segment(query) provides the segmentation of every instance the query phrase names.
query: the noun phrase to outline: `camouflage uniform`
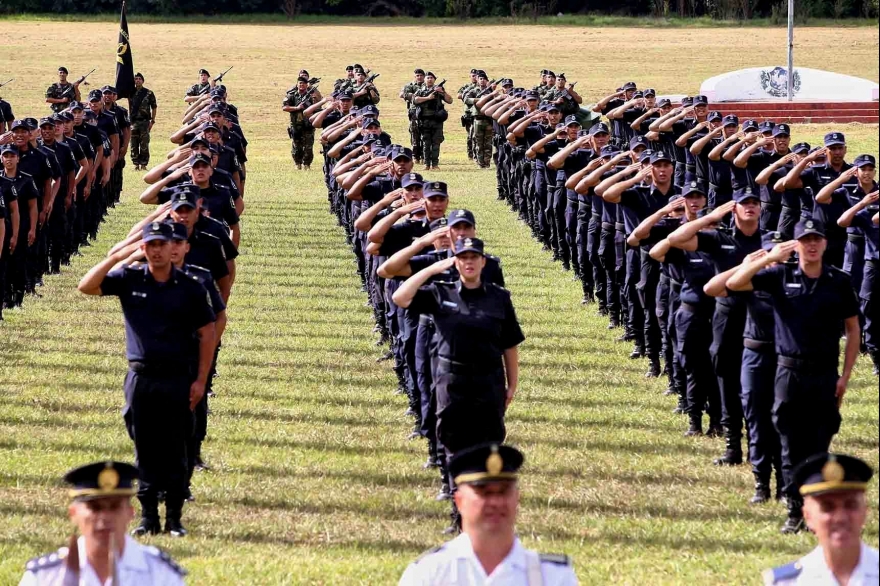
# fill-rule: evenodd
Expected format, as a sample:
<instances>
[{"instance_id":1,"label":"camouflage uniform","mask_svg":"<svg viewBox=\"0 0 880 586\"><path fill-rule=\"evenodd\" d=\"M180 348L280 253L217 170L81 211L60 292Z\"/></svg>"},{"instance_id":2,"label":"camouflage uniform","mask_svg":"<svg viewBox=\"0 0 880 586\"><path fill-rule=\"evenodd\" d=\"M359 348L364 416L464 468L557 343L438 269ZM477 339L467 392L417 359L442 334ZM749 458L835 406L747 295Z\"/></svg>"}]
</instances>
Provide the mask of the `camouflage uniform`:
<instances>
[{"instance_id":1,"label":"camouflage uniform","mask_svg":"<svg viewBox=\"0 0 880 586\"><path fill-rule=\"evenodd\" d=\"M406 84L402 89L402 93L407 104L407 109L409 124L409 130L411 141L414 160L421 161L423 157L423 150L420 137L419 124L416 115L416 106L412 101L412 97L425 85L413 81Z\"/></svg>"},{"instance_id":2,"label":"camouflage uniform","mask_svg":"<svg viewBox=\"0 0 880 586\"><path fill-rule=\"evenodd\" d=\"M157 106L155 95L151 90L144 87L136 91L129 101L131 108L130 116L132 128L130 142L130 149L132 164L146 166L149 162L150 124L152 120L152 112Z\"/></svg>"},{"instance_id":3,"label":"camouflage uniform","mask_svg":"<svg viewBox=\"0 0 880 586\"><path fill-rule=\"evenodd\" d=\"M420 135L423 151L423 159L427 167L434 167L438 165L440 149L440 144L444 141L443 128L443 122L438 118L441 112L445 110L442 99L436 92L434 99L418 104L419 114L418 118ZM418 91L414 97L425 97L431 95L433 89L426 86Z\"/></svg>"},{"instance_id":4,"label":"camouflage uniform","mask_svg":"<svg viewBox=\"0 0 880 586\"><path fill-rule=\"evenodd\" d=\"M59 113L67 108L70 101L74 101L75 97L76 91L72 84L68 83L64 85L56 82L49 86L46 91L46 98L53 98L58 99L65 97L69 98L69 102L65 103L56 103L50 104L50 107L54 113Z\"/></svg>"},{"instance_id":5,"label":"camouflage uniform","mask_svg":"<svg viewBox=\"0 0 880 586\"><path fill-rule=\"evenodd\" d=\"M466 129L467 137L467 150L468 158L475 161L475 154L473 130L474 119L470 109L465 107L464 113L462 117L462 126ZM463 99L473 88L477 87L477 84L470 82L459 89L457 93Z\"/></svg>"},{"instance_id":6,"label":"camouflage uniform","mask_svg":"<svg viewBox=\"0 0 880 586\"><path fill-rule=\"evenodd\" d=\"M298 167L301 165L310 166L314 158L313 149L315 134L315 129L304 116L302 111L290 112L290 124L287 132L292 140L291 156ZM321 98L317 91L312 94L307 93L300 93L298 89L293 89L287 96L283 104L285 106L299 106L304 103L308 107Z\"/></svg>"},{"instance_id":7,"label":"camouflage uniform","mask_svg":"<svg viewBox=\"0 0 880 586\"><path fill-rule=\"evenodd\" d=\"M492 155L493 121L491 117L482 115L475 105L478 95L481 91L480 86L475 86L468 93L464 95L464 101L474 119L472 134L473 136L474 159L480 167L486 168L490 166Z\"/></svg>"},{"instance_id":8,"label":"camouflage uniform","mask_svg":"<svg viewBox=\"0 0 880 586\"><path fill-rule=\"evenodd\" d=\"M185 95L188 97L197 96L210 90L210 82L203 83L205 84L200 83L194 84L188 89ZM204 88L208 88L207 90Z\"/></svg>"}]
</instances>

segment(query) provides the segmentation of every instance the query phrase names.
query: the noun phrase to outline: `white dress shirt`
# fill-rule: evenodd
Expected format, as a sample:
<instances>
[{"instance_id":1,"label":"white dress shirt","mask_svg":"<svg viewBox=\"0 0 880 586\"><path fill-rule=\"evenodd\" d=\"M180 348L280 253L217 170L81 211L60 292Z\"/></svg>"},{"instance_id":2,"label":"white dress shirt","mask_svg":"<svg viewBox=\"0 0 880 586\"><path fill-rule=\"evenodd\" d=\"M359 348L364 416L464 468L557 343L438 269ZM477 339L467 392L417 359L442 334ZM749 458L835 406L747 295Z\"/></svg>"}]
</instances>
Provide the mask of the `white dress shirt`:
<instances>
[{"instance_id":1,"label":"white dress shirt","mask_svg":"<svg viewBox=\"0 0 880 586\"><path fill-rule=\"evenodd\" d=\"M122 556L117 562L117 574L119 578L118 586L183 586L185 572L181 569L165 554L156 548L142 545L127 535ZM112 578L103 583L87 560L85 548L85 538L81 536L78 541L80 568L78 581L67 575L65 559L69 548L62 548L55 552L29 562L19 586L110 586Z\"/></svg>"},{"instance_id":2,"label":"white dress shirt","mask_svg":"<svg viewBox=\"0 0 880 586\"><path fill-rule=\"evenodd\" d=\"M777 586L841 586L826 564L823 549L819 546L798 561L800 568L799 574L790 578L773 581L769 574L765 583ZM880 586L880 557L877 550L862 543L860 553L859 561L848 582L848 586Z\"/></svg>"},{"instance_id":3,"label":"white dress shirt","mask_svg":"<svg viewBox=\"0 0 880 586\"><path fill-rule=\"evenodd\" d=\"M512 549L500 564L488 576L474 552L468 534L462 534L437 550L422 557L407 568L399 582L401 586L576 586L578 582L573 569L569 563L556 563L541 559L537 553L524 548L518 538L515 538Z\"/></svg>"}]
</instances>

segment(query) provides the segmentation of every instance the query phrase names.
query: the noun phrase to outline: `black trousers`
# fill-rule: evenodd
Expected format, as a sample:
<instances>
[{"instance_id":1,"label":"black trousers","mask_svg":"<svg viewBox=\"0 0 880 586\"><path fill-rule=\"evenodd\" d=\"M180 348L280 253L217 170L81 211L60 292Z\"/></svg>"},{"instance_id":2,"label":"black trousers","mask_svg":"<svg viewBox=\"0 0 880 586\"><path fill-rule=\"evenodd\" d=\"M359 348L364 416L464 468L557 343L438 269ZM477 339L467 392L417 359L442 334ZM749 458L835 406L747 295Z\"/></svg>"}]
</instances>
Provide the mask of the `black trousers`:
<instances>
[{"instance_id":1,"label":"black trousers","mask_svg":"<svg viewBox=\"0 0 880 586\"><path fill-rule=\"evenodd\" d=\"M133 362L125 378L124 388L126 404L123 415L129 435L134 442L136 463L139 473L138 497L144 507L145 514L155 511L158 493L163 490L166 494L166 507L169 512L182 510L188 480L187 443L193 433L194 415L189 406L189 389L195 377L186 370L165 366L152 370Z\"/></svg>"},{"instance_id":2,"label":"black trousers","mask_svg":"<svg viewBox=\"0 0 880 586\"><path fill-rule=\"evenodd\" d=\"M743 351L743 335L747 314L745 304L729 305L718 301L712 321L713 333L711 352L714 369L718 380L718 387L720 392L722 413L721 422L725 429L726 436L729 441L740 445L742 436L743 420L741 376L741 370Z\"/></svg>"},{"instance_id":3,"label":"black trousers","mask_svg":"<svg viewBox=\"0 0 880 586\"><path fill-rule=\"evenodd\" d=\"M786 494L793 499L800 499L798 488L793 480L793 469L810 455L827 451L834 435L840 430L841 418L835 395L836 383L839 377L834 366L823 366L812 361L806 362L796 368L778 364L775 381L775 395L773 409L773 421L780 438L782 468Z\"/></svg>"},{"instance_id":4,"label":"black trousers","mask_svg":"<svg viewBox=\"0 0 880 586\"><path fill-rule=\"evenodd\" d=\"M764 348L744 348L741 371L742 375L742 406L748 431L749 458L754 476L765 484L769 484L773 469L780 469L780 448L779 437L773 425L772 413L775 393L774 392L777 357L773 343L766 343Z\"/></svg>"}]
</instances>

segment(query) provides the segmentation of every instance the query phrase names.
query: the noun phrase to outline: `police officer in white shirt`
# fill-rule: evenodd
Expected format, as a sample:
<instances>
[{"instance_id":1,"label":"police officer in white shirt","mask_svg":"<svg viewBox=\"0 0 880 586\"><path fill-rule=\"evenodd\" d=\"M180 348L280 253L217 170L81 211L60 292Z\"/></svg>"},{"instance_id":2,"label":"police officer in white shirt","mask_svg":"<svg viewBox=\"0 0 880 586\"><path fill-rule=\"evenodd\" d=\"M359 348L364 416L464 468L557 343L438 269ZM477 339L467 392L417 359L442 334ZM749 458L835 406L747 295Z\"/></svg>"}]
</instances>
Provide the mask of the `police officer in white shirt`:
<instances>
[{"instance_id":1,"label":"police officer in white shirt","mask_svg":"<svg viewBox=\"0 0 880 586\"><path fill-rule=\"evenodd\" d=\"M91 464L72 470L63 479L74 487L69 491L73 500L68 511L81 536L72 535L69 546L28 561L20 586L52 585L59 586L183 586L185 573L168 555L156 548L142 545L127 535L127 529L134 516L131 498L136 492L134 484L138 473L136 467L120 462L108 461Z\"/></svg>"},{"instance_id":2,"label":"police officer in white shirt","mask_svg":"<svg viewBox=\"0 0 880 586\"><path fill-rule=\"evenodd\" d=\"M515 534L515 523L520 494L517 483L517 472L523 463L523 455L515 448L495 443L486 443L455 453L449 463L450 474L459 488L454 497L462 519L462 534L453 540L426 553L407 568L399 582L400 586L488 586L493 585L516 586L570 586L579 584L569 559L566 555L544 555L525 549Z\"/></svg>"},{"instance_id":3,"label":"police officer in white shirt","mask_svg":"<svg viewBox=\"0 0 880 586\"><path fill-rule=\"evenodd\" d=\"M806 524L817 537L819 545L810 553L793 563L764 572L765 585L866 586L880 584L880 558L877 551L860 541L867 514L866 488L874 472L869 465L861 460L850 456L821 453L808 458L794 470L794 479L804 499L803 511Z\"/></svg>"}]
</instances>

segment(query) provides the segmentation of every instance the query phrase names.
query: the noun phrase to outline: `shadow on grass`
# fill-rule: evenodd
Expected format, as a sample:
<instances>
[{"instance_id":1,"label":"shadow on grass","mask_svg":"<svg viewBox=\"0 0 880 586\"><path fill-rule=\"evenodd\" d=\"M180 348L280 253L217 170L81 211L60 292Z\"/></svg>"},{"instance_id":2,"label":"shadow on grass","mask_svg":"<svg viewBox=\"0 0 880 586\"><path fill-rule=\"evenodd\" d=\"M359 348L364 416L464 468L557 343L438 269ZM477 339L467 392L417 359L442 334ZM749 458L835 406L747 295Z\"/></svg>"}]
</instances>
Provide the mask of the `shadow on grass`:
<instances>
[{"instance_id":1,"label":"shadow on grass","mask_svg":"<svg viewBox=\"0 0 880 586\"><path fill-rule=\"evenodd\" d=\"M311 450L315 451L372 457L376 457L385 454L398 454L412 456L413 451L401 447L349 445L336 445L321 441L306 441L283 438L232 438L226 437L223 441L230 444L237 445L274 448L292 450Z\"/></svg>"},{"instance_id":2,"label":"shadow on grass","mask_svg":"<svg viewBox=\"0 0 880 586\"><path fill-rule=\"evenodd\" d=\"M316 479L329 479L347 481L363 486L389 487L394 488L430 490L439 487L439 479L428 478L423 476L405 476L366 472L353 469L344 471L324 471L316 472L311 470L300 472L266 466L253 465L236 467L235 472L262 477L270 477L282 479L295 479L299 477L306 477L310 480Z\"/></svg>"}]
</instances>

